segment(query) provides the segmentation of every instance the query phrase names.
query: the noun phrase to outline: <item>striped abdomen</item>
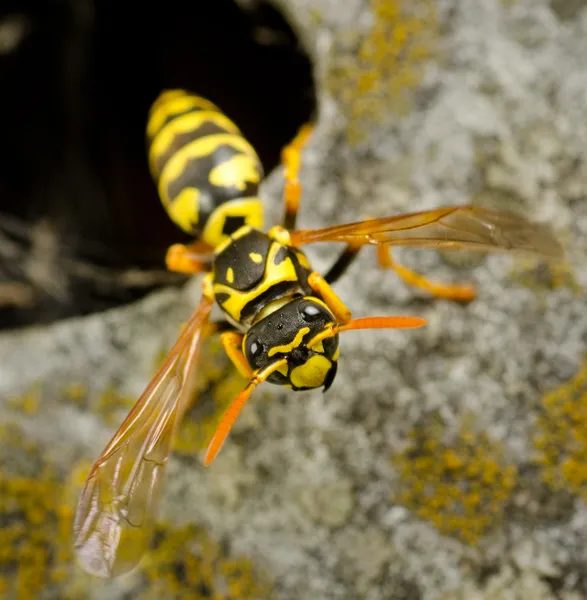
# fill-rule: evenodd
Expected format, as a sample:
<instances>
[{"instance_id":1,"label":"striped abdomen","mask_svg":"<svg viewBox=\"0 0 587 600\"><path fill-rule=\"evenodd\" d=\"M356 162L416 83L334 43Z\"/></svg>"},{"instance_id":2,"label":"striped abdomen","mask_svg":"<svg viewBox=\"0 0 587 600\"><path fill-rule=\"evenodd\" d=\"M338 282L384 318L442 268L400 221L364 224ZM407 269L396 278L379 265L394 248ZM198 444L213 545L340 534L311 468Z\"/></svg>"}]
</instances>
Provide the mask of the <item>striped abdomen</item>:
<instances>
[{"instance_id":1,"label":"striped abdomen","mask_svg":"<svg viewBox=\"0 0 587 600\"><path fill-rule=\"evenodd\" d=\"M242 135L236 125L209 101L181 90L170 90L162 93L151 107L147 128L150 170L157 185L160 198L171 219L183 230L215 247L243 225L260 228L263 220L262 206L258 198L258 187L263 175L262 166L255 151Z\"/></svg>"}]
</instances>

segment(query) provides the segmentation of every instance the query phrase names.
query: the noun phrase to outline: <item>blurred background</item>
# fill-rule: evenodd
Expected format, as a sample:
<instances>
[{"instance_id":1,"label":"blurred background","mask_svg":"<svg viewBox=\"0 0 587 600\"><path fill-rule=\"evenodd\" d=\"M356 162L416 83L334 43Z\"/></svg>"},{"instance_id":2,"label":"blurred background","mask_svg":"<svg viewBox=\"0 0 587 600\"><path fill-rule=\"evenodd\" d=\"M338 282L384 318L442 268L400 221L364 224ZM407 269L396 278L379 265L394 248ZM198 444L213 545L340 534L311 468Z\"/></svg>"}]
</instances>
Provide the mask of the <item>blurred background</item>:
<instances>
[{"instance_id":1,"label":"blurred background","mask_svg":"<svg viewBox=\"0 0 587 600\"><path fill-rule=\"evenodd\" d=\"M0 599L120 599L581 600L587 597L587 331L587 166L587 4L582 0L216 0L207 3L175 0L153 6L102 0L2 0L0 10ZM405 249L398 256L411 268L442 282L472 282L479 297L468 306L431 298L377 268L373 254L366 250L335 288L356 315L407 314L427 318L428 327L408 332L359 332L345 337L337 380L330 391L293 394L269 384L258 390L212 468L203 468L200 458L223 409L244 385L213 338L206 343L199 369L198 392L179 432L151 551L138 571L111 582L91 578L75 564L71 544L73 511L87 471L162 361L200 297L200 281L164 271L166 247L189 239L167 219L147 168L144 127L150 105L164 88L184 87L215 102L236 123L259 153L267 177L261 189L269 216L282 215L281 150L305 121L317 122L303 160L300 227L320 226L468 202L515 211L551 225L567 251L568 263L556 268L507 256L481 257ZM339 248L317 247L307 251L317 270L326 271Z\"/></svg>"},{"instance_id":2,"label":"blurred background","mask_svg":"<svg viewBox=\"0 0 587 600\"><path fill-rule=\"evenodd\" d=\"M1 111L5 116L0 178L0 278L1 284L0 327L7 328L93 312L136 299L156 287L179 279L164 272L164 252L171 243L184 239L162 209L145 160L145 125L148 108L163 89L181 87L193 90L217 103L239 126L257 150L268 173L277 165L281 148L316 109L311 62L286 18L278 9L266 2L239 3L221 0L203 9L197 2L174 0L162 10L136 11L136 7L108 1L57 2L4 2L1 8L0 43Z\"/></svg>"}]
</instances>

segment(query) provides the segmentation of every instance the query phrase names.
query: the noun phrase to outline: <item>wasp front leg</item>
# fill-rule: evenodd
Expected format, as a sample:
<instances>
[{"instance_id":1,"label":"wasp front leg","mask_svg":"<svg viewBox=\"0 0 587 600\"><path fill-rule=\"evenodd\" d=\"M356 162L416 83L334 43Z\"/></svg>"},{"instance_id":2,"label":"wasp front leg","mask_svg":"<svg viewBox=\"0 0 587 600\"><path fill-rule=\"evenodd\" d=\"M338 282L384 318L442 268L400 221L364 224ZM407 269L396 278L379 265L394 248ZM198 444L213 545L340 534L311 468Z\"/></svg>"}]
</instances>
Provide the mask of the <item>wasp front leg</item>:
<instances>
[{"instance_id":1,"label":"wasp front leg","mask_svg":"<svg viewBox=\"0 0 587 600\"><path fill-rule=\"evenodd\" d=\"M221 334L221 340L226 353L241 375L248 380L253 376L253 372L242 350L243 335L235 331L226 331Z\"/></svg>"},{"instance_id":2,"label":"wasp front leg","mask_svg":"<svg viewBox=\"0 0 587 600\"><path fill-rule=\"evenodd\" d=\"M169 247L166 256L166 265L168 270L191 275L209 271L214 257L212 249L207 243L197 241L187 245L179 244L175 244Z\"/></svg>"},{"instance_id":3,"label":"wasp front leg","mask_svg":"<svg viewBox=\"0 0 587 600\"><path fill-rule=\"evenodd\" d=\"M385 269L392 269L407 284L417 287L430 293L435 297L464 302L470 302L477 296L474 287L468 285L448 284L443 284L428 280L427 278L393 261L390 248L385 245L379 245L377 249L378 264Z\"/></svg>"},{"instance_id":4,"label":"wasp front leg","mask_svg":"<svg viewBox=\"0 0 587 600\"><path fill-rule=\"evenodd\" d=\"M321 297L332 313L339 324L344 324L349 322L352 318L352 313L334 291L323 277L318 272L312 272L308 278L308 283L316 295Z\"/></svg>"}]
</instances>

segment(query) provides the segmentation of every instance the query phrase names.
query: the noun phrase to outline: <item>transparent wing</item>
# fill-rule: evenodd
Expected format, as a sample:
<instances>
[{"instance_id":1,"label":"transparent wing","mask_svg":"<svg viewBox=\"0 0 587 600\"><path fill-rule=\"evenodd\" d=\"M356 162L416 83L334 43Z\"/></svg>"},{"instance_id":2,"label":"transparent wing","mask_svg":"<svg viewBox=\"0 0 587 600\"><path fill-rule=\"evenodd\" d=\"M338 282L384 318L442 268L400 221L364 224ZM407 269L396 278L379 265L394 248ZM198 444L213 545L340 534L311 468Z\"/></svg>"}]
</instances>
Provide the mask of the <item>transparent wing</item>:
<instances>
[{"instance_id":1,"label":"transparent wing","mask_svg":"<svg viewBox=\"0 0 587 600\"><path fill-rule=\"evenodd\" d=\"M193 385L195 367L203 331L212 308L212 302L204 298L187 323L179 338L155 376L91 469L78 505L74 525L74 544L77 557L82 567L92 575L110 577L122 574L137 566L150 544L166 466L171 452L174 436Z\"/></svg>"},{"instance_id":2,"label":"transparent wing","mask_svg":"<svg viewBox=\"0 0 587 600\"><path fill-rule=\"evenodd\" d=\"M553 260L563 260L563 249L546 225L531 222L516 214L489 210L478 206L464 205L365 221L319 229L298 230L291 232L292 245L297 246L318 242L346 242L359 246L365 244L442 248L472 251L515 251L534 255Z\"/></svg>"}]
</instances>

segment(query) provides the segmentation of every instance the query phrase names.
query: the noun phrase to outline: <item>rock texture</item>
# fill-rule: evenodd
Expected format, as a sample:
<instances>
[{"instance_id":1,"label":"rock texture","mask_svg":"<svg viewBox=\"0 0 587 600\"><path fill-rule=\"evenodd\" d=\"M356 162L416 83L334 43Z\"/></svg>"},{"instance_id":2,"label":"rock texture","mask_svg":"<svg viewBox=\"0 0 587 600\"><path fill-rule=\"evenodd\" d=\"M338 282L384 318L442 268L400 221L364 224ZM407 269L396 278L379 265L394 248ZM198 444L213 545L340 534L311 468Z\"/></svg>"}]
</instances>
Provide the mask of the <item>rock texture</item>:
<instances>
[{"instance_id":1,"label":"rock texture","mask_svg":"<svg viewBox=\"0 0 587 600\"><path fill-rule=\"evenodd\" d=\"M403 250L398 255L406 265L441 281L473 281L479 298L467 306L429 298L376 268L373 250L366 250L336 289L356 315L411 314L427 318L429 326L415 331L347 333L342 339L342 359L336 382L329 392L288 393L272 385L259 390L214 465L206 470L187 449L172 459L160 519L177 530L193 522L213 540L227 540L230 556L246 557L271 585L271 593L231 580L220 597L273 597L280 600L325 599L406 600L576 600L587 596L587 467L587 312L584 289L587 284L587 66L587 7L583 3L528 0L365 1L293 0L281 4L300 29L315 59L321 114L304 158L301 226L319 226L470 201L510 209L550 223L568 249L569 272L556 272L499 255L470 261L430 251ZM41 450L42 462L64 476L81 457L96 457L126 408L100 413L99 394L113 386L129 397L140 393L158 355L197 300L197 280L182 292L162 291L131 307L0 337L0 421ZM132 589L148 593L140 574L104 586L74 574L65 557L66 582L85 598L123 598ZM42 477L24 458L26 450L15 444L4 457L7 470L29 480ZM281 174L274 172L263 189L272 217L280 215ZM308 252L317 268L326 269L337 248L317 247ZM189 585L179 576L179 589L159 591L158 598L182 597ZM65 392L81 382L90 390L78 404ZM63 597L51 587L59 582L47 579L45 598ZM8 585L16 567L5 568ZM31 385L41 389L31 401ZM190 597L209 597L201 589Z\"/></svg>"}]
</instances>

